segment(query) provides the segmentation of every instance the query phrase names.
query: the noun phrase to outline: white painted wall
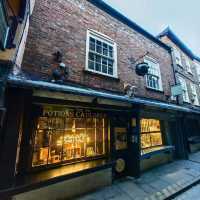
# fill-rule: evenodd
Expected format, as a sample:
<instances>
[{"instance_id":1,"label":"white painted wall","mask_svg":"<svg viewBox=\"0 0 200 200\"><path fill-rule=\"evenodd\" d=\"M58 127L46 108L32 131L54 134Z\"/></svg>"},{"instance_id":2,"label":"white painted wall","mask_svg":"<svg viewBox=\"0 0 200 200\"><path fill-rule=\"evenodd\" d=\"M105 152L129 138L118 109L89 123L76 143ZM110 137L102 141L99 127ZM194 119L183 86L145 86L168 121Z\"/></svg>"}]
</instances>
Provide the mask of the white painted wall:
<instances>
[{"instance_id":1,"label":"white painted wall","mask_svg":"<svg viewBox=\"0 0 200 200\"><path fill-rule=\"evenodd\" d=\"M31 16L34 8L35 2L35 1L36 0L30 0L30 14Z\"/></svg>"},{"instance_id":2,"label":"white painted wall","mask_svg":"<svg viewBox=\"0 0 200 200\"><path fill-rule=\"evenodd\" d=\"M19 48L17 53L16 58L15 65L14 74L17 74L18 69L21 67L22 62L25 49L26 42L28 34L29 26L29 16L28 16L24 31L21 42L18 48Z\"/></svg>"}]
</instances>

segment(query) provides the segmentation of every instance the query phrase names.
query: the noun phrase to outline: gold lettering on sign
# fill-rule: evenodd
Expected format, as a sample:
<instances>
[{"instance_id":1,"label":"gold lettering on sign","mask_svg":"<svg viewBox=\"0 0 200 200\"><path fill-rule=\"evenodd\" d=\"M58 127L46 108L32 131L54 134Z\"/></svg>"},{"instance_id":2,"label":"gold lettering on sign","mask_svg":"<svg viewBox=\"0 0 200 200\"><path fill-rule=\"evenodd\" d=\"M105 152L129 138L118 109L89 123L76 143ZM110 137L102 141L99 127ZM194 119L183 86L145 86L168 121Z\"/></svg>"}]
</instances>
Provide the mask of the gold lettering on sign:
<instances>
[{"instance_id":1,"label":"gold lettering on sign","mask_svg":"<svg viewBox=\"0 0 200 200\"><path fill-rule=\"evenodd\" d=\"M106 114L104 113L99 113L93 112L89 110L79 109L65 109L67 108L60 110L54 110L54 109L52 106L51 108L47 107L49 108L44 108L43 112L43 116L46 117L58 117L75 118L101 118L106 117Z\"/></svg>"}]
</instances>

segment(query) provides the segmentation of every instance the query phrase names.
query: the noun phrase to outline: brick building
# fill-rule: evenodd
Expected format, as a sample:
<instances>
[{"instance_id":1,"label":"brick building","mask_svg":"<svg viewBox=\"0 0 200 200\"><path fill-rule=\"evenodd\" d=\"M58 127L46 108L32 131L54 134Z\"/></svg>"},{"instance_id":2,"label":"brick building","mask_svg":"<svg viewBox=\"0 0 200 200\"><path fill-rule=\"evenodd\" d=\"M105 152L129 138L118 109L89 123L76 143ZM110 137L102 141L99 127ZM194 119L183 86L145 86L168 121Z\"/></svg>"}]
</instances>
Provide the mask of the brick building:
<instances>
[{"instance_id":1,"label":"brick building","mask_svg":"<svg viewBox=\"0 0 200 200\"><path fill-rule=\"evenodd\" d=\"M141 172L159 164L170 162L175 158L188 157L185 151L186 141L182 129L182 118L184 114L193 112L193 108L176 105L176 100L171 99L171 86L176 84L172 64L171 48L136 24L102 1L98 0L70 0L52 1L41 0L36 2L33 13L30 19L29 33L22 64L15 66L9 76L6 93L6 100L8 110L4 126L3 157L1 168L0 195L13 195L17 199L36 199L42 197L46 199L65 198L75 196L102 186L111 184L112 180L125 176L138 177ZM140 76L137 70L148 65L149 71L145 76ZM12 133L12 141L9 139ZM95 179L95 183L90 181Z\"/></svg>"},{"instance_id":2,"label":"brick building","mask_svg":"<svg viewBox=\"0 0 200 200\"><path fill-rule=\"evenodd\" d=\"M166 28L159 36L162 41L173 49L173 54L172 52L174 70L175 74L176 82L182 86L183 90L183 94L178 97L178 103L183 106L188 107L196 111L200 111L200 99L199 70L199 59L175 34L170 28ZM200 146L200 138L199 140L200 135L199 131L200 127L200 123L199 116L192 113L190 115L185 115L183 119L186 123L183 124L186 136L189 144L188 149L189 152L193 152L199 150Z\"/></svg>"}]
</instances>

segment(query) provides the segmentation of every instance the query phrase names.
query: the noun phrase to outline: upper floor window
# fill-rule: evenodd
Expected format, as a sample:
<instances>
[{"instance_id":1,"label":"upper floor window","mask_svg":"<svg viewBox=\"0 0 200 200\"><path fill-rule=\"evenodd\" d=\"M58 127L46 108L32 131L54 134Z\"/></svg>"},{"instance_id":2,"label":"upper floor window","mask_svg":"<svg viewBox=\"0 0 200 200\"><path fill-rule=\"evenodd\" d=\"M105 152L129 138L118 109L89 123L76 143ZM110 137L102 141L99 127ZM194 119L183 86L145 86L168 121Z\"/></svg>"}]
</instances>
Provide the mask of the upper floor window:
<instances>
[{"instance_id":1,"label":"upper floor window","mask_svg":"<svg viewBox=\"0 0 200 200\"><path fill-rule=\"evenodd\" d=\"M198 79L199 83L200 81L200 64L197 64L196 62L196 68Z\"/></svg>"},{"instance_id":2,"label":"upper floor window","mask_svg":"<svg viewBox=\"0 0 200 200\"><path fill-rule=\"evenodd\" d=\"M191 87L192 97L192 101L194 105L199 105L199 100L198 99L197 92L195 84L191 83L190 85Z\"/></svg>"},{"instance_id":3,"label":"upper floor window","mask_svg":"<svg viewBox=\"0 0 200 200\"><path fill-rule=\"evenodd\" d=\"M186 68L187 72L192 73L191 65L189 59L186 57L185 56L185 60Z\"/></svg>"},{"instance_id":4,"label":"upper floor window","mask_svg":"<svg viewBox=\"0 0 200 200\"><path fill-rule=\"evenodd\" d=\"M86 62L86 70L105 75L113 77L117 77L117 47L115 42L108 37L104 35L94 31L90 30L89 29L87 33Z\"/></svg>"},{"instance_id":5,"label":"upper floor window","mask_svg":"<svg viewBox=\"0 0 200 200\"><path fill-rule=\"evenodd\" d=\"M180 53L176 48L173 49L175 60L177 65L182 66L181 54Z\"/></svg>"},{"instance_id":6,"label":"upper floor window","mask_svg":"<svg viewBox=\"0 0 200 200\"><path fill-rule=\"evenodd\" d=\"M188 91L186 82L183 78L179 77L179 81L182 87L183 93L183 101L186 102L190 102L189 99Z\"/></svg>"},{"instance_id":7,"label":"upper floor window","mask_svg":"<svg viewBox=\"0 0 200 200\"><path fill-rule=\"evenodd\" d=\"M146 64L147 62L149 66L149 71L147 76L146 74L146 83L147 87L153 89L161 91L163 90L162 85L161 75L160 70L159 63L153 59L148 57L146 57L145 60Z\"/></svg>"},{"instance_id":8,"label":"upper floor window","mask_svg":"<svg viewBox=\"0 0 200 200\"><path fill-rule=\"evenodd\" d=\"M0 48L3 49L7 46L6 45L8 34L8 30L9 30L7 21L6 16L4 1L0 0Z\"/></svg>"}]
</instances>

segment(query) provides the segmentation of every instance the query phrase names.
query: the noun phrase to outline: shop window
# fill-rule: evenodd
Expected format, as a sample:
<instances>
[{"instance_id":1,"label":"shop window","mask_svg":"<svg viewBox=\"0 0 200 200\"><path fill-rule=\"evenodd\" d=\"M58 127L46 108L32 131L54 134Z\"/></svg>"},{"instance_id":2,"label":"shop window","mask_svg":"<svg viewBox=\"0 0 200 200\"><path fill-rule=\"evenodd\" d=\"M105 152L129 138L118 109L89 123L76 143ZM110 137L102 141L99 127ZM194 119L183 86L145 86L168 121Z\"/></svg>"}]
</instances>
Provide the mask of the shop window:
<instances>
[{"instance_id":1,"label":"shop window","mask_svg":"<svg viewBox=\"0 0 200 200\"><path fill-rule=\"evenodd\" d=\"M9 30L7 20L5 8L4 1L0 0L0 48L5 49L7 41L8 33Z\"/></svg>"},{"instance_id":2,"label":"shop window","mask_svg":"<svg viewBox=\"0 0 200 200\"><path fill-rule=\"evenodd\" d=\"M103 157L107 156L108 152L108 121L107 117L105 113L94 113L90 111L79 110L75 110L64 108L60 108L56 110L58 108L50 107L43 107L43 113L37 119L37 127L35 131L35 137L34 142L32 163L32 167L36 167L44 165L49 165L54 164L76 162L76 161L85 160ZM50 111L46 110L50 109Z\"/></svg>"},{"instance_id":3,"label":"shop window","mask_svg":"<svg viewBox=\"0 0 200 200\"><path fill-rule=\"evenodd\" d=\"M149 71L147 76L146 74L146 83L147 87L152 89L161 91L163 90L162 85L161 75L160 70L159 64L153 59L148 57L148 59L146 56L145 60L146 64L147 62L149 66Z\"/></svg>"},{"instance_id":4,"label":"shop window","mask_svg":"<svg viewBox=\"0 0 200 200\"><path fill-rule=\"evenodd\" d=\"M87 54L86 63L86 70L105 75L115 77L117 77L117 51L116 44L111 39L104 35L96 32L94 31L89 30L87 34L87 48L86 56Z\"/></svg>"},{"instance_id":5,"label":"shop window","mask_svg":"<svg viewBox=\"0 0 200 200\"><path fill-rule=\"evenodd\" d=\"M143 154L150 151L155 150L159 147L163 145L163 141L162 136L160 125L160 121L155 119L142 119L141 122L141 153Z\"/></svg>"}]
</instances>

